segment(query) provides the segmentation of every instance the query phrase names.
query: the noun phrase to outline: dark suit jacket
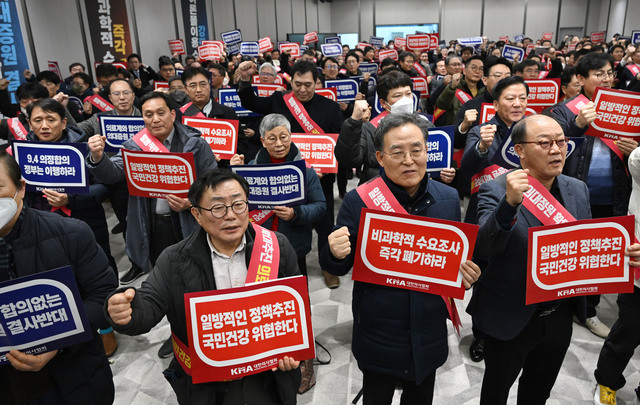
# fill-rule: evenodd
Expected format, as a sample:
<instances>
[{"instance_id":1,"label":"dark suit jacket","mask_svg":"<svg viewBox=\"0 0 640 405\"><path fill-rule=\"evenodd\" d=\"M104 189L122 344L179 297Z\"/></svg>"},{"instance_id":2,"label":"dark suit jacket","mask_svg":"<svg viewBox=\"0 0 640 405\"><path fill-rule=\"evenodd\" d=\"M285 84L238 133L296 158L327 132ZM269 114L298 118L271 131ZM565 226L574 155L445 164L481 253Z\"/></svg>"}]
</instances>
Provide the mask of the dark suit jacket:
<instances>
[{"instance_id":1,"label":"dark suit jacket","mask_svg":"<svg viewBox=\"0 0 640 405\"><path fill-rule=\"evenodd\" d=\"M526 284L527 278L528 228L543 225L534 215L521 205L518 209L515 223L510 230L504 230L496 221L496 208L501 204L508 204L504 200L506 189L505 185L506 174L481 186L479 191L478 214L478 223L480 227L474 253L488 257L488 264L474 288L473 294L466 311L473 316L474 325L480 330L488 335L501 340L511 340L523 330L538 308L538 304L525 305ZM560 192L565 208L577 219L591 219L588 191L586 183L561 174L557 179ZM586 297L570 299L576 307L576 313L581 320L586 316Z\"/></svg>"}]
</instances>

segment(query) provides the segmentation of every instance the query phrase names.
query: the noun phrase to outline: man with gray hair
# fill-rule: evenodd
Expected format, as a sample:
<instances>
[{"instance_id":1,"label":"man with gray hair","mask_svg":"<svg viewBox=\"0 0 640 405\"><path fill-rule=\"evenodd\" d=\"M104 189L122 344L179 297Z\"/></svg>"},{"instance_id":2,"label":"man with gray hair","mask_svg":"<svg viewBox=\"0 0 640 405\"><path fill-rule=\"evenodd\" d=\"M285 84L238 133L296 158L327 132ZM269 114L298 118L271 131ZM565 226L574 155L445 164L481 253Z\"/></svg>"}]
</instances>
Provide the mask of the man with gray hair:
<instances>
[{"instance_id":1,"label":"man with gray hair","mask_svg":"<svg viewBox=\"0 0 640 405\"><path fill-rule=\"evenodd\" d=\"M448 354L446 321L448 306L442 296L410 290L354 281L352 306L353 324L352 351L363 374L364 404L391 404L396 384L400 383L403 388L401 404L428 404L432 402L436 371L446 360ZM374 134L375 154L381 169L381 175L347 193L340 208L335 227L319 257L321 266L336 275L345 275L354 264L361 210L372 205L365 200L367 187L377 187L391 205L396 202L412 215L442 219L460 221L460 211L457 191L445 184L430 180L426 174L427 164L426 140L428 136L428 122L417 114L393 113L381 121ZM468 289L479 278L480 270L472 261L465 261L460 267L464 285Z\"/></svg>"},{"instance_id":2,"label":"man with gray hair","mask_svg":"<svg viewBox=\"0 0 640 405\"><path fill-rule=\"evenodd\" d=\"M274 84L277 76L277 72L275 66L268 62L266 62L259 66L259 74L260 84Z\"/></svg>"}]
</instances>

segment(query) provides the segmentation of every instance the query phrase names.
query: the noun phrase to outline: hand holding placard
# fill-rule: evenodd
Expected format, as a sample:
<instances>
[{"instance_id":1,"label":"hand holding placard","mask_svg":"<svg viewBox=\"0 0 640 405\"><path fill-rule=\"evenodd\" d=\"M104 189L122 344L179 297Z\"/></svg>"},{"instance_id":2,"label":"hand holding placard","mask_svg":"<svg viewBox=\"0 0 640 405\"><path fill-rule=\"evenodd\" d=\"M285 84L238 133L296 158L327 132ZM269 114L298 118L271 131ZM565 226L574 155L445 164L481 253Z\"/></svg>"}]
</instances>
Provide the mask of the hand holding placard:
<instances>
[{"instance_id":1,"label":"hand holding placard","mask_svg":"<svg viewBox=\"0 0 640 405\"><path fill-rule=\"evenodd\" d=\"M49 361L54 358L58 351L55 350L37 355L26 354L17 350L12 350L7 353L7 358L11 364L16 370L23 371L37 372L44 368Z\"/></svg>"},{"instance_id":2,"label":"hand holding placard","mask_svg":"<svg viewBox=\"0 0 640 405\"><path fill-rule=\"evenodd\" d=\"M334 257L339 260L343 259L351 253L351 247L349 238L350 234L348 229L345 225L331 233L328 237L328 241L331 252Z\"/></svg>"},{"instance_id":3,"label":"hand holding placard","mask_svg":"<svg viewBox=\"0 0 640 405\"><path fill-rule=\"evenodd\" d=\"M127 325L131 320L131 316L132 312L131 303L135 295L136 290L130 288L122 293L115 294L108 299L108 312L113 322L119 325Z\"/></svg>"},{"instance_id":4,"label":"hand holding placard","mask_svg":"<svg viewBox=\"0 0 640 405\"><path fill-rule=\"evenodd\" d=\"M597 116L595 105L593 102L589 102L582 107L579 112L576 118L576 125L581 128L584 128L594 122Z\"/></svg>"},{"instance_id":5,"label":"hand holding placard","mask_svg":"<svg viewBox=\"0 0 640 405\"><path fill-rule=\"evenodd\" d=\"M637 148L638 146L638 142L630 138L621 138L614 142L615 144L625 156L629 156L633 150Z\"/></svg>"},{"instance_id":6,"label":"hand holding placard","mask_svg":"<svg viewBox=\"0 0 640 405\"><path fill-rule=\"evenodd\" d=\"M279 368L280 371L290 371L298 368L300 363L300 361L295 361L292 357L286 356L284 356L284 358L279 360L278 363L278 367L277 367L272 368L272 371L276 372Z\"/></svg>"},{"instance_id":7,"label":"hand holding placard","mask_svg":"<svg viewBox=\"0 0 640 405\"><path fill-rule=\"evenodd\" d=\"M522 203L523 199L523 195L530 187L528 178L529 170L527 169L519 169L507 174L506 180L506 202L513 207L514 207Z\"/></svg>"},{"instance_id":8,"label":"hand holding placard","mask_svg":"<svg viewBox=\"0 0 640 405\"><path fill-rule=\"evenodd\" d=\"M486 152L489 148L493 142L495 134L497 130L497 125L486 125L480 128L480 135L481 139L478 145L478 149L482 152Z\"/></svg>"},{"instance_id":9,"label":"hand holding placard","mask_svg":"<svg viewBox=\"0 0 640 405\"><path fill-rule=\"evenodd\" d=\"M463 276L463 282L465 289L469 289L476 282L480 276L481 272L480 267L471 260L467 260L461 264L460 268L460 272Z\"/></svg>"},{"instance_id":10,"label":"hand holding placard","mask_svg":"<svg viewBox=\"0 0 640 405\"><path fill-rule=\"evenodd\" d=\"M640 243L635 243L631 245L625 250L625 255L632 258L629 261L629 265L632 266L636 267L640 267Z\"/></svg>"},{"instance_id":11,"label":"hand holding placard","mask_svg":"<svg viewBox=\"0 0 640 405\"><path fill-rule=\"evenodd\" d=\"M106 142L106 136L94 135L89 138L87 144L91 153L91 160L95 163L99 162L102 158Z\"/></svg>"}]
</instances>

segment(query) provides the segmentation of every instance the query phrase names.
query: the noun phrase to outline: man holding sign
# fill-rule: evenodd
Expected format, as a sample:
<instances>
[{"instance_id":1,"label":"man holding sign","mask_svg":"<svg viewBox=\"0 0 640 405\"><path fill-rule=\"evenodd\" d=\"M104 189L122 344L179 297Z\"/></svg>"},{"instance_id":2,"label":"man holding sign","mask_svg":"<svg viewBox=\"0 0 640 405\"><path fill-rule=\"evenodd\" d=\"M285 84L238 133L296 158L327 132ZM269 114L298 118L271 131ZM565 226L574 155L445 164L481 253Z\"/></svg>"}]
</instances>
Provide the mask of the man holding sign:
<instances>
[{"instance_id":1,"label":"man holding sign","mask_svg":"<svg viewBox=\"0 0 640 405\"><path fill-rule=\"evenodd\" d=\"M299 361L286 356L272 370L229 381L213 382L194 385L192 380L190 356L198 355L182 342L189 342L187 329L184 294L195 292L239 287L258 280L258 275L250 263L260 260L260 255L252 254L262 248L256 228L249 224L248 203L249 185L242 177L230 171L213 170L198 179L189 189L190 212L200 226L189 237L164 251L151 274L138 290L131 288L118 291L108 298L107 314L116 330L131 335L146 333L166 315L172 330L174 357L164 374L174 390L180 404L222 403L273 404L286 404L295 403L296 392L300 383ZM282 234L272 233L276 242L274 247L279 253L279 262L277 266L277 278L283 278L298 275L297 258L292 246Z\"/></svg>"},{"instance_id":2,"label":"man holding sign","mask_svg":"<svg viewBox=\"0 0 640 405\"><path fill-rule=\"evenodd\" d=\"M582 297L562 299L525 306L529 228L547 223L545 216L531 199L530 188L541 194L558 210L564 210L576 219L587 219L591 217L587 186L578 180L562 175L567 149L567 140L560 125L549 116L536 115L525 118L515 125L510 133L522 167L481 185L479 193L478 220L480 227L474 254L488 257L488 263L474 291L467 310L473 317L474 325L486 335L484 352L485 368L480 403L495 405L506 404L510 388L518 375L522 371L518 391L518 402L542 404L548 399L571 339L573 313L584 321L586 312L586 300ZM626 249L629 255L640 256L640 244ZM640 262L631 261L637 266Z\"/></svg>"},{"instance_id":3,"label":"man holding sign","mask_svg":"<svg viewBox=\"0 0 640 405\"><path fill-rule=\"evenodd\" d=\"M446 320L448 310L453 321L456 314L451 302L435 294L356 281L353 288L352 312L354 317L352 350L364 377L363 383L364 403L391 404L396 384L401 383L403 387L402 404L431 404L436 371L445 361L448 353ZM412 215L459 221L460 215L458 195L454 188L428 179L426 142L428 135L427 121L416 114L398 113L388 115L375 130L376 157L382 170L381 176L352 190L346 195L339 212L335 230L329 237L329 244L320 254L320 265L337 275L344 275L354 266L362 208L376 208L371 196L374 191L380 191L383 198ZM479 278L480 271L476 264L467 260L459 268L466 289ZM377 181L375 190L369 191L372 183Z\"/></svg>"}]
</instances>

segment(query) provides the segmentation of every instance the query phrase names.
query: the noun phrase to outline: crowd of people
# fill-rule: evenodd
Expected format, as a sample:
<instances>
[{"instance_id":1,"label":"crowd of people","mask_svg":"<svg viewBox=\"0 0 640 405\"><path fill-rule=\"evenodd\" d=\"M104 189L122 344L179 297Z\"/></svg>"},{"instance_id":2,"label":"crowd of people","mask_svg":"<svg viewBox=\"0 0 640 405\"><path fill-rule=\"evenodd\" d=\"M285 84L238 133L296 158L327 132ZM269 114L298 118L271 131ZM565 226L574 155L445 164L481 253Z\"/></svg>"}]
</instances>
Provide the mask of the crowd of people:
<instances>
[{"instance_id":1,"label":"crowd of people","mask_svg":"<svg viewBox=\"0 0 640 405\"><path fill-rule=\"evenodd\" d=\"M0 379L10 382L2 400L7 403L113 403L114 387L107 358L117 352L116 332L133 335L149 332L166 314L172 333L157 352L161 358L174 357L164 374L180 403L261 404L291 404L315 383L312 360L284 357L273 370L236 380L196 384L174 351L188 340L184 293L241 287L250 281L256 230L249 220L249 183L228 167L301 161L301 151L292 140L291 133L339 134L335 146L338 174L321 173L307 166L304 205L275 207L263 227L275 232L279 255L278 278L307 274L306 256L312 250L312 231L316 231L319 262L327 288L340 288L340 277L353 269L362 209L376 206L366 191L373 183L391 204L411 215L478 224L479 232L472 260L463 261L458 272L472 297L466 310L472 317L474 338L468 355L474 362L485 362L480 404L504 404L519 374L518 404L543 404L549 398L571 340L574 321L605 340L595 369L595 404L616 404L616 391L625 386L623 371L640 342L640 282L636 279L634 292L618 296L619 318L610 330L597 316L598 294L525 305L528 230L544 223L524 205L526 190L542 187L577 220L639 214L640 153L637 140L622 137L614 145L584 134L597 117L594 95L598 87L640 92L640 48L616 34L608 43L593 43L589 37L565 37L560 44L526 38L510 45L526 50L523 60L503 58L504 41L488 41L472 46L442 40L437 50L413 51L389 42L381 47L343 48L342 55L325 57L312 43L299 57L274 49L255 57L224 53L215 61L177 55L159 57L156 70L137 54L128 55L126 69L106 63L97 66L94 81L81 63L71 63L67 79L49 71L26 72L16 94L17 104L10 103L7 80L0 78L0 139L87 144L85 164L91 177L89 194L26 191L19 167L7 151L0 152L0 282L71 264L94 335L91 341L63 350L29 355L13 349L7 356L10 364L0 366ZM435 294L355 281L352 300L353 322L352 351L363 374L364 404L390 404L397 385L402 386L402 404L423 404L432 402L437 369L448 359L447 318L455 321L455 302ZM99 119L106 116L142 116L146 132L165 151L193 154L196 174L187 197L149 198L129 195L122 152L110 153ZM217 157L198 130L182 123L182 116L239 120L237 152L230 160ZM427 171L427 141L429 128L454 125L453 145L460 153L456 163L431 178ZM530 80L560 78L561 100L533 116L527 108ZM471 191L471 180L495 163L494 157L509 136L521 165ZM330 79L358 79L358 94L352 102L337 102L317 93ZM110 233L123 235L130 266L118 270L109 242ZM220 99L221 89L236 89L243 108L258 114L242 116ZM415 101L412 78L424 77L430 96ZM630 266L640 266L640 243L625 247ZM280 85L270 96L257 96L251 83ZM103 204L111 205L119 224L109 231ZM86 99L97 94L115 108L103 111ZM495 116L481 124L481 107L487 103L495 107ZM569 137L586 139L567 157ZM145 150L134 138L123 143L124 150ZM378 63L378 71L362 73L360 63ZM395 49L398 57L379 60L378 52ZM570 106L577 96L587 98L578 112ZM360 177L357 189L346 189L353 176ZM141 276L148 276L139 289L129 286ZM640 238L640 216L634 231Z\"/></svg>"}]
</instances>

